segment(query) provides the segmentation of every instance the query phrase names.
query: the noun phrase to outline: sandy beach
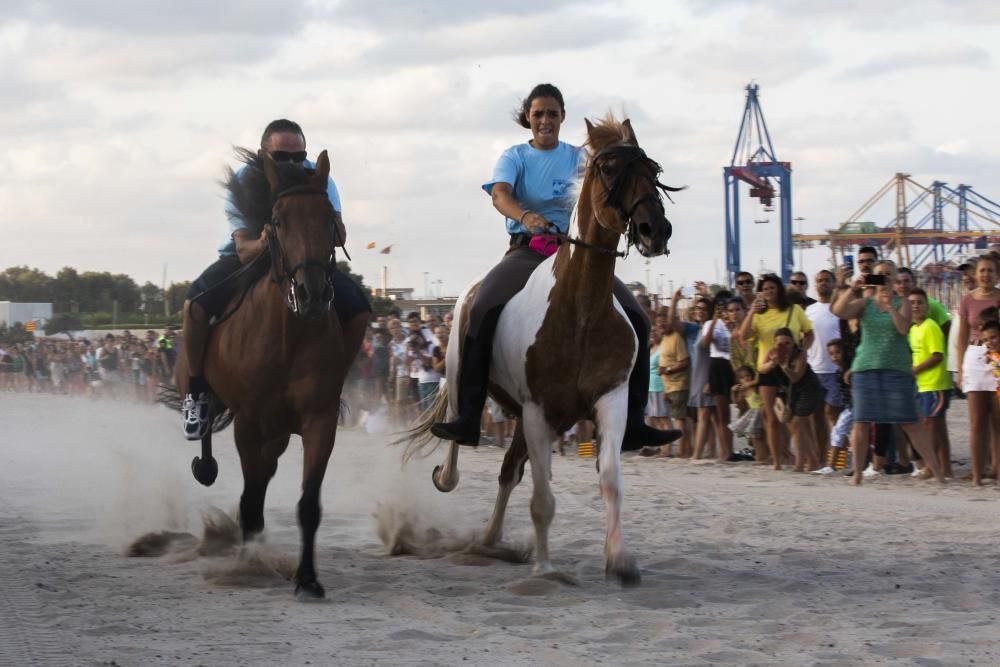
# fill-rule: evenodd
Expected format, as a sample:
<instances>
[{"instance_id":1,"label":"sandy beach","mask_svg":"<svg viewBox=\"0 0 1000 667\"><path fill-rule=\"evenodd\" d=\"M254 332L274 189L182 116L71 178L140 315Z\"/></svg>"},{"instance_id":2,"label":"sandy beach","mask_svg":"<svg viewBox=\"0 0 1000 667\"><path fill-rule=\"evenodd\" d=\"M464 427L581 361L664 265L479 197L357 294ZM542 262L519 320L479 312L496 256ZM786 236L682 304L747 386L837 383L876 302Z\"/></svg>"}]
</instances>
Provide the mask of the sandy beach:
<instances>
[{"instance_id":1,"label":"sandy beach","mask_svg":"<svg viewBox=\"0 0 1000 667\"><path fill-rule=\"evenodd\" d=\"M126 558L128 545L149 531L203 532L204 515L234 514L243 480L229 430L218 437L219 480L207 490L193 480L188 466L198 447L181 439L177 417L164 409L44 396L5 394L0 399L0 664L7 665L707 665L1000 664L1000 557L999 488L919 482L904 476L883 477L853 489L841 475L822 479L743 464L720 465L625 456L625 537L642 570L642 586L629 590L605 579L602 555L604 524L593 459L555 456L553 485L558 508L550 539L555 563L576 585L531 576L531 566L453 552L434 559L389 555L379 535L403 526L442 545L474 538L492 508L502 450L490 447L461 451L461 483L452 494L437 493L429 479L445 450L403 468L388 435L341 431L323 490L324 518L318 533L317 566L328 600L311 604L295 602L287 576L297 561L299 541L295 519L302 451L294 439L269 489L265 541L218 556L197 556L182 539L173 555ZM532 542L529 474L509 506L506 540L516 546ZM964 403L956 402L951 417L956 459L967 460Z\"/></svg>"}]
</instances>

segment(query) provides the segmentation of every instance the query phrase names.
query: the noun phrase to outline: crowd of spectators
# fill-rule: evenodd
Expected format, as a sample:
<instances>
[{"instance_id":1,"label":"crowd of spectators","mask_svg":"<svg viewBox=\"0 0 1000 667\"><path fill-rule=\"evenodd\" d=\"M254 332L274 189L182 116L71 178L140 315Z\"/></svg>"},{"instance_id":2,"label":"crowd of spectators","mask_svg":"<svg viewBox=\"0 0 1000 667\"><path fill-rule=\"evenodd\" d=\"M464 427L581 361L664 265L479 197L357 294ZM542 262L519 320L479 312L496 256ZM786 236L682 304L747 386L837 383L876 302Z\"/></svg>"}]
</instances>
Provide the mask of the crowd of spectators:
<instances>
[{"instance_id":1,"label":"crowd of spectators","mask_svg":"<svg viewBox=\"0 0 1000 667\"><path fill-rule=\"evenodd\" d=\"M946 413L953 397L968 399L971 469L966 478L976 485L996 476L1000 462L1000 389L1000 325L997 321L1000 292L996 287L999 253L992 252L962 266L962 300L954 314L916 285L913 272L879 256L874 247L862 247L855 265L815 273L812 289L805 273L794 272L786 284L775 274L738 273L732 290L710 291L704 283L696 283L691 296L678 289L667 306L648 310L653 324L650 340L650 398L646 417L652 426L681 429L683 435L677 443L641 450L644 455L734 462L748 459L779 470L790 463L793 471L827 475L843 471L855 482L885 474L907 474L924 479L953 477Z\"/></svg>"},{"instance_id":2,"label":"crowd of spectators","mask_svg":"<svg viewBox=\"0 0 1000 667\"><path fill-rule=\"evenodd\" d=\"M0 392L48 393L120 399L149 403L156 402L158 384L171 382L179 337L172 329L161 335L149 330L141 338L126 330L119 335L109 333L93 340L81 338L64 340L47 338L0 347Z\"/></svg>"},{"instance_id":3,"label":"crowd of spectators","mask_svg":"<svg viewBox=\"0 0 1000 667\"><path fill-rule=\"evenodd\" d=\"M962 266L962 299L953 313L917 286L913 272L879 256L875 247L860 248L855 265L820 271L812 277L797 271L786 284L775 274L738 273L732 289L711 290L703 283L695 283L692 295L677 289L668 305L655 308L640 294L653 326L648 344L650 380L647 420L654 427L679 429L683 436L674 444L643 448L641 455L731 462L744 461L824 475L846 472L855 482L885 474L907 474L925 479L953 477L947 417L950 401L956 397L968 400L971 469L967 477L975 485L996 477L1000 463L1000 290L996 287L1000 253L992 252ZM141 338L127 331L94 340L42 340L0 348L0 391L47 392L154 402L159 383L170 383L180 336L147 331ZM426 321L414 312L375 317L345 386L349 423L381 414L392 428L405 428L433 403L443 378L453 314L431 315ZM484 441L502 445L513 433L513 419L490 400L483 415ZM593 426L582 422L566 439L591 440Z\"/></svg>"}]
</instances>

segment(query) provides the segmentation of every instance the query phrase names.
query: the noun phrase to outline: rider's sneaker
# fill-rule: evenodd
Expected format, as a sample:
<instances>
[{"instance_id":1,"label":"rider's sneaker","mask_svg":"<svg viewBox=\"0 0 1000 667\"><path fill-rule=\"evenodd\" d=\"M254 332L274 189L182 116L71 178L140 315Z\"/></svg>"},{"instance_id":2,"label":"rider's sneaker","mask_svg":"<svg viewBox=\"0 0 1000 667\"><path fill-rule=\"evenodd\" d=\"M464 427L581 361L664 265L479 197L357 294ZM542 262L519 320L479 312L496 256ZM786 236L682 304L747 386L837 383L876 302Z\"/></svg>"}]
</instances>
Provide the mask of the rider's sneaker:
<instances>
[{"instance_id":1,"label":"rider's sneaker","mask_svg":"<svg viewBox=\"0 0 1000 667\"><path fill-rule=\"evenodd\" d=\"M190 393L185 396L182 405L183 431L186 439L194 441L200 440L207 434L210 427L208 394L199 392L197 399Z\"/></svg>"}]
</instances>

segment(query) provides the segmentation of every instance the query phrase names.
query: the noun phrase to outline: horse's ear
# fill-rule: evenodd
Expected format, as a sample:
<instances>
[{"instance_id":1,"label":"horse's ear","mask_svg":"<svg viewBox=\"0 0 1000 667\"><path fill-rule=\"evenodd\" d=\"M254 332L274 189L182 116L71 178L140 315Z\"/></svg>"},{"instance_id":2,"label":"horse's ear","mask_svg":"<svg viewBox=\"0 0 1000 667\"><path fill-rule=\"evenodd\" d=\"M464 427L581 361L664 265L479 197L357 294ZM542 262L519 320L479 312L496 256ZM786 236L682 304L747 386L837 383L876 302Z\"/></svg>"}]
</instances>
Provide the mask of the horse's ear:
<instances>
[{"instance_id":1,"label":"horse's ear","mask_svg":"<svg viewBox=\"0 0 1000 667\"><path fill-rule=\"evenodd\" d=\"M594 128L594 126L589 119L585 118L585 123L587 131L588 136L589 138Z\"/></svg>"},{"instance_id":2,"label":"horse's ear","mask_svg":"<svg viewBox=\"0 0 1000 667\"><path fill-rule=\"evenodd\" d=\"M330 163L327 151L323 150L319 155L316 162L315 179L318 187L322 187L322 189L326 190L330 169Z\"/></svg>"},{"instance_id":3,"label":"horse's ear","mask_svg":"<svg viewBox=\"0 0 1000 667\"><path fill-rule=\"evenodd\" d=\"M272 193L277 192L279 185L279 180L276 167L274 161L266 151L261 150L259 154L262 164L265 176L270 186Z\"/></svg>"},{"instance_id":4,"label":"horse's ear","mask_svg":"<svg viewBox=\"0 0 1000 667\"><path fill-rule=\"evenodd\" d=\"M622 125L622 135L625 142L638 147L638 142L633 128L629 119L625 119Z\"/></svg>"}]
</instances>

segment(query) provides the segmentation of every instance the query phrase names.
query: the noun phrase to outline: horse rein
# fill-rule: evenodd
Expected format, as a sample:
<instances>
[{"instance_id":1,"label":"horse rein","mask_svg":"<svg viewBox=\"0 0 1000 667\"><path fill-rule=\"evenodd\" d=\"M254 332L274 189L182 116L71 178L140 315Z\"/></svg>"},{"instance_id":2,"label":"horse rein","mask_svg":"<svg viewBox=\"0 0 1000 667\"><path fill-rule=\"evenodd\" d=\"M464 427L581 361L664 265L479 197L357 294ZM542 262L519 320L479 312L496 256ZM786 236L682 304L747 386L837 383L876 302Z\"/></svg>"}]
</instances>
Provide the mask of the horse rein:
<instances>
[{"instance_id":1,"label":"horse rein","mask_svg":"<svg viewBox=\"0 0 1000 667\"><path fill-rule=\"evenodd\" d=\"M268 235L268 248L274 273L274 282L280 286L287 279L289 286L285 299L288 306L294 314L298 314L300 310L297 294L298 283L294 277L297 272L310 266L318 266L323 272L332 295L333 291L333 272L335 268L335 251L331 252L326 261L312 260L305 260L289 268L288 261L281 244L277 231L281 223L274 214L269 225L274 232ZM286 197L302 195L318 195L327 196L327 191L310 185L298 185L286 189L274 194L273 201L274 206L282 199ZM327 304L327 311L331 310L333 306L333 301L332 297ZM339 242L339 231L334 223L335 236Z\"/></svg>"}]
</instances>

